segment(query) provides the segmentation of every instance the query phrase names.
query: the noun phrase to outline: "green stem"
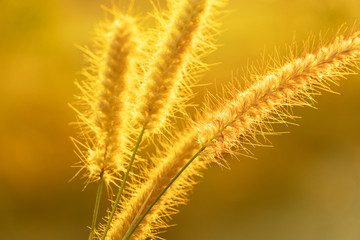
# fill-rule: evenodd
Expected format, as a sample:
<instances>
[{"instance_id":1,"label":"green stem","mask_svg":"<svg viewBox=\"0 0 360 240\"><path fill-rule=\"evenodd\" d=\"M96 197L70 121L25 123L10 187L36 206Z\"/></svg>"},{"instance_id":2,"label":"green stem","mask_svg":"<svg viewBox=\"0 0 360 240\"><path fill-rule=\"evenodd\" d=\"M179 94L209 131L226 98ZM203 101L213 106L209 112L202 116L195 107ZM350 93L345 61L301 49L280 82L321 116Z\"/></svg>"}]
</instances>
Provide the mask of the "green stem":
<instances>
[{"instance_id":1,"label":"green stem","mask_svg":"<svg viewBox=\"0 0 360 240\"><path fill-rule=\"evenodd\" d=\"M94 232L96 224L97 217L99 209L100 202L102 193L103 183L104 179L103 178L103 171L100 175L100 179L99 181L97 193L94 210L92 222L91 232L90 233L89 240L92 240L94 235Z\"/></svg>"},{"instance_id":2,"label":"green stem","mask_svg":"<svg viewBox=\"0 0 360 240\"><path fill-rule=\"evenodd\" d=\"M144 135L145 127L143 127L139 136L134 150L130 161L126 172L122 181L121 186L114 203L113 206L111 213L108 220L102 237L101 240L104 240L106 236L108 231L115 212L117 206L120 200L126 181L131 169L133 163L135 158L135 156L140 145L143 135Z\"/></svg>"},{"instance_id":3,"label":"green stem","mask_svg":"<svg viewBox=\"0 0 360 240\"><path fill-rule=\"evenodd\" d=\"M127 235L122 239L124 240L128 240L142 221L152 208L167 190L175 181L182 173L198 156L206 147L204 145L186 164L172 179L168 184L161 192L151 204L144 213L141 217L137 222L136 224L131 230L128 235Z\"/></svg>"}]
</instances>

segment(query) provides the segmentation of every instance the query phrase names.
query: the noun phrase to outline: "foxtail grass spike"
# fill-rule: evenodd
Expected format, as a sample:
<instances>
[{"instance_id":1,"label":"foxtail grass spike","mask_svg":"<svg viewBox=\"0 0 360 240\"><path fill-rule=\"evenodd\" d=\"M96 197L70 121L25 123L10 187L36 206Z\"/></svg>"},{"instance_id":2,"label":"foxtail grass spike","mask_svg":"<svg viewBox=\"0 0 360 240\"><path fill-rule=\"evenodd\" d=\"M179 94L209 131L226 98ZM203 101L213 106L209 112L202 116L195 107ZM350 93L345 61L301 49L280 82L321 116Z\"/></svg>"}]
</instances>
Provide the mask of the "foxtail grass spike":
<instances>
[{"instance_id":1,"label":"foxtail grass spike","mask_svg":"<svg viewBox=\"0 0 360 240\"><path fill-rule=\"evenodd\" d=\"M139 113L138 117L139 125L145 127L150 132L157 132L167 125L169 117L173 116L176 111L184 111L181 107L191 94L191 79L194 78L196 71L202 68L199 57L214 49L212 36L216 30L217 23L211 21L213 17L217 12L216 7L224 1L216 0L184 0L176 1L169 1L169 5L172 6L167 20L162 17L157 17L164 27L160 35L159 42L156 47L158 50L153 56L145 74L145 78L140 90Z\"/></svg>"},{"instance_id":2,"label":"foxtail grass spike","mask_svg":"<svg viewBox=\"0 0 360 240\"><path fill-rule=\"evenodd\" d=\"M85 108L84 111L77 110L83 137L87 143L84 144L88 149L81 153L83 165L82 167L86 172L87 182L99 181L100 172L103 174L104 182L108 184L112 182L122 174L126 168L126 163L124 160L128 155L129 129L127 125L131 114L130 97L134 90L134 84L137 70L136 61L139 42L139 38L137 29L133 19L123 16L117 16L116 20L111 23L103 23L98 32L99 37L97 44L96 50L92 52L86 48L82 48L87 56L90 63L88 67L84 69L84 74L87 78L87 80L77 84L82 93L79 97L81 101L79 108Z\"/></svg>"}]
</instances>

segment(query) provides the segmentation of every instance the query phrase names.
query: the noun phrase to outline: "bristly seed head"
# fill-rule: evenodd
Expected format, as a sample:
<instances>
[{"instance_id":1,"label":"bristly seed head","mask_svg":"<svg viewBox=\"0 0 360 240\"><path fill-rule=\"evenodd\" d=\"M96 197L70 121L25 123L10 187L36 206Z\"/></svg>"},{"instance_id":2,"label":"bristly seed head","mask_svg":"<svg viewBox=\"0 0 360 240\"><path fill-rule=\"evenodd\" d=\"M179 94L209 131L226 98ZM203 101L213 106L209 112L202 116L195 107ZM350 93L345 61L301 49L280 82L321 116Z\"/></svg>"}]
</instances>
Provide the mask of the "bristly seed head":
<instances>
[{"instance_id":1,"label":"bristly seed head","mask_svg":"<svg viewBox=\"0 0 360 240\"><path fill-rule=\"evenodd\" d=\"M124 154L127 154L129 130L128 121L132 115L130 112L131 107L129 99L134 90L134 84L136 77L137 69L137 59L139 44L139 34L134 20L125 16L120 15L110 24L105 22L99 31L98 48L94 53L86 48L82 49L89 58L90 66L84 70L84 74L88 79L78 85L82 93L81 99L88 107L88 111L83 113L78 112L82 127L82 131L86 131L85 137L88 147L87 153L83 153L84 168L87 172L88 182L97 181L102 174L106 183L113 182L122 172L125 167Z\"/></svg>"},{"instance_id":2,"label":"bristly seed head","mask_svg":"<svg viewBox=\"0 0 360 240\"><path fill-rule=\"evenodd\" d=\"M184 103L192 94L189 86L195 74L193 74L196 69L201 69L199 57L214 48L211 38L211 34L216 31L216 26L211 19L215 11L214 6L218 4L220 0L185 0L181 1L169 1L169 3L178 7L173 7L169 17L169 22L166 23L161 35L160 41L156 46L159 50L154 54L148 70L146 71L145 78L140 90L140 96L138 121L140 126L145 126L149 132L159 132L167 123L172 116L178 111L184 111L181 107Z\"/></svg>"}]
</instances>

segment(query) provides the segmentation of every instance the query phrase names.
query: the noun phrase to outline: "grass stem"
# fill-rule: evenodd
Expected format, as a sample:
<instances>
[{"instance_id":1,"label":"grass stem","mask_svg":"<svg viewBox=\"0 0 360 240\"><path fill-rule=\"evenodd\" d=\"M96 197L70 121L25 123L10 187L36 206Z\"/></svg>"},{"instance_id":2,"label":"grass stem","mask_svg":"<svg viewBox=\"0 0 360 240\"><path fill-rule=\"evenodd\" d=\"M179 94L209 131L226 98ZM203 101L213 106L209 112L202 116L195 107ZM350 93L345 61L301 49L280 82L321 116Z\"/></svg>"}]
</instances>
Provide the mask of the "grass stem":
<instances>
[{"instance_id":1,"label":"grass stem","mask_svg":"<svg viewBox=\"0 0 360 240\"><path fill-rule=\"evenodd\" d=\"M117 206L120 200L125 184L131 169L133 163L135 158L135 156L139 147L143 136L145 131L145 127L143 127L138 138L137 142L135 147L130 161L126 172L122 181L121 186L114 203L113 206L111 213L108 220L102 237L101 240L104 240L108 231L115 212Z\"/></svg>"},{"instance_id":2,"label":"grass stem","mask_svg":"<svg viewBox=\"0 0 360 240\"><path fill-rule=\"evenodd\" d=\"M100 180L99 180L97 193L94 210L92 222L91 231L89 236L89 240L92 240L94 235L94 231L95 229L98 212L101 198L103 185L104 180L103 175L103 171L100 175Z\"/></svg>"},{"instance_id":3,"label":"grass stem","mask_svg":"<svg viewBox=\"0 0 360 240\"><path fill-rule=\"evenodd\" d=\"M167 190L176 180L182 173L198 156L206 147L204 145L184 166L172 179L168 184L161 192L151 204L134 226L130 231L123 239L124 240L128 240L142 221L152 208L158 201Z\"/></svg>"}]
</instances>

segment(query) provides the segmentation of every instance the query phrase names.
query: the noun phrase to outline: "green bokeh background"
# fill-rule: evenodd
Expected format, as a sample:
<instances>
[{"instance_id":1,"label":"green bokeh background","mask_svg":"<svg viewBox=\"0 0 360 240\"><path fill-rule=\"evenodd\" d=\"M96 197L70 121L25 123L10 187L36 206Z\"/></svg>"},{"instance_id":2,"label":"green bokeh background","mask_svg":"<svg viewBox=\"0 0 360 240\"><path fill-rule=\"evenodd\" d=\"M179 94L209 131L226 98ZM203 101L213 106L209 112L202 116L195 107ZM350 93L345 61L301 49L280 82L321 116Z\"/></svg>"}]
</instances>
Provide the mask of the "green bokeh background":
<instances>
[{"instance_id":1,"label":"green bokeh background","mask_svg":"<svg viewBox=\"0 0 360 240\"><path fill-rule=\"evenodd\" d=\"M91 43L93 26L105 16L99 5L110 5L110 0L1 0L0 5L0 199L0 238L10 240L60 240L87 239L96 189L95 183L82 191L84 181L79 178L67 183L77 170L69 167L78 161L68 136L75 136L75 129L68 124L75 119L74 113L67 105L78 92L73 83L83 63L81 53L74 45L85 45ZM215 166L208 170L191 195L190 201L171 222L178 225L162 235L168 239L287 240L356 240L360 238L360 76L354 75L333 88L342 95L326 94L317 98L319 110L300 108L294 112L302 118L295 122L301 126L280 127L276 129L292 133L270 137L275 148L257 148L253 151L257 159L241 157L240 161L230 160L232 170L224 170ZM345 23L351 25L360 18L360 2L356 0L230 0L226 9L233 10L222 19L224 31L219 38L220 49L205 59L209 63L216 63L210 72L205 73L200 83L213 83L208 87L197 87L195 102L200 105L206 89L215 93L215 86L219 87L232 79L232 75L241 75L242 69L259 60L266 63L270 61L266 56L274 52L276 46L280 55L286 56L285 46L295 41L299 46L311 35L319 36L319 32L334 32ZM136 0L133 13L142 18L151 8L151 4L144 0ZM329 40L332 34L325 34L323 40ZM128 1L124 0L121 8L125 9ZM165 6L164 2L160 0L159 5Z\"/></svg>"}]
</instances>

